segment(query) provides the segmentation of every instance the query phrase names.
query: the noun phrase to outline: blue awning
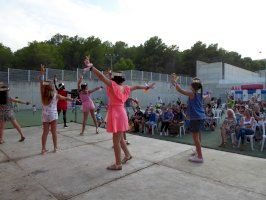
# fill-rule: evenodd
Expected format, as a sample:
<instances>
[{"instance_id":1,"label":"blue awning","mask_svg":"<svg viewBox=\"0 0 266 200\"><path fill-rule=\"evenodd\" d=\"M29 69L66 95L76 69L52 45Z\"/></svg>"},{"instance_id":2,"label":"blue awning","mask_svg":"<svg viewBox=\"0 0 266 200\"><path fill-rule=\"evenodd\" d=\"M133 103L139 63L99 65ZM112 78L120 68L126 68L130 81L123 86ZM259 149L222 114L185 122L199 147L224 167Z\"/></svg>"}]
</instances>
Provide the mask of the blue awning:
<instances>
[{"instance_id":1,"label":"blue awning","mask_svg":"<svg viewBox=\"0 0 266 200\"><path fill-rule=\"evenodd\" d=\"M235 94L243 94L243 91L241 90L237 90L236 89Z\"/></svg>"},{"instance_id":2,"label":"blue awning","mask_svg":"<svg viewBox=\"0 0 266 200\"><path fill-rule=\"evenodd\" d=\"M266 94L266 90L261 90L261 94Z\"/></svg>"},{"instance_id":3,"label":"blue awning","mask_svg":"<svg viewBox=\"0 0 266 200\"><path fill-rule=\"evenodd\" d=\"M252 94L256 93L256 90L248 90L248 94Z\"/></svg>"}]
</instances>

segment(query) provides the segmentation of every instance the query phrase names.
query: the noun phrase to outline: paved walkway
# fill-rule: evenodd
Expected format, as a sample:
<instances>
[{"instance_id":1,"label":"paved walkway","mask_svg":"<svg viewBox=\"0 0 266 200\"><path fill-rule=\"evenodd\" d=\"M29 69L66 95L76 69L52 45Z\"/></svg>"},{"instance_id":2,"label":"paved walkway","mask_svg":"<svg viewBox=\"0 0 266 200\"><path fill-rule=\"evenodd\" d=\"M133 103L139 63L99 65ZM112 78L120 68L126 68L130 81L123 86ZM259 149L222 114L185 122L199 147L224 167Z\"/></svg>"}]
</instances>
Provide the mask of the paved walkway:
<instances>
[{"instance_id":1,"label":"paved walkway","mask_svg":"<svg viewBox=\"0 0 266 200\"><path fill-rule=\"evenodd\" d=\"M112 163L114 159L112 147L111 135L107 134L102 129L99 135L94 134L94 127L87 127L87 134L79 136L80 125L72 123L68 129L61 129L58 137L61 150L57 153L49 153L45 156L39 155L40 149L41 127L23 128L27 138L24 143L17 142L19 137L15 130L11 129L5 131L5 143L0 146L0 200L46 200L51 199L91 200L95 199L110 200L128 199L141 200L167 200L178 199L217 200L224 199L233 200L237 199L246 200L266 200L266 160L208 149L204 149L205 164L194 164L187 161L191 150L191 146L136 136L128 134L128 138L131 143L129 147L134 157L129 163L124 166L122 171L115 172L107 171L106 166ZM48 142L48 149L52 150L51 136Z\"/></svg>"}]
</instances>

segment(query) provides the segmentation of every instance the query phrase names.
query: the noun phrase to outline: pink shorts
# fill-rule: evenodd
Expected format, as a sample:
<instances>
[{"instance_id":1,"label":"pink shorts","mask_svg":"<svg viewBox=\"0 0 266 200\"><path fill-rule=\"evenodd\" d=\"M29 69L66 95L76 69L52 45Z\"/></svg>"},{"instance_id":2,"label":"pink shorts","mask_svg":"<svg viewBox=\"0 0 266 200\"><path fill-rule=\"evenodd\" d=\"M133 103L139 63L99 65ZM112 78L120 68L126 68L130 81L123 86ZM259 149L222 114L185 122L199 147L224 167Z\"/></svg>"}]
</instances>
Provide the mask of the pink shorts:
<instances>
[{"instance_id":1,"label":"pink shorts","mask_svg":"<svg viewBox=\"0 0 266 200\"><path fill-rule=\"evenodd\" d=\"M93 102L91 101L92 102L87 102L82 104L82 112L89 112L90 110L94 110L95 108L95 106Z\"/></svg>"}]
</instances>

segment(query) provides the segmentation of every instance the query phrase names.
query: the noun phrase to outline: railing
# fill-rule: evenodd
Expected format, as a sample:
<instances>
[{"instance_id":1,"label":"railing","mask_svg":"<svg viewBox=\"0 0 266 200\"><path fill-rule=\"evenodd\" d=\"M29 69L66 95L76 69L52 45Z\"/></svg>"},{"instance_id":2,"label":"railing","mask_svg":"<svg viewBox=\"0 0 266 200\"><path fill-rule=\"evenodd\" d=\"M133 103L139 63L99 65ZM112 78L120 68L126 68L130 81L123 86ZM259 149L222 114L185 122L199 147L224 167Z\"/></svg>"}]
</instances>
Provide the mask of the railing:
<instances>
[{"instance_id":1,"label":"railing","mask_svg":"<svg viewBox=\"0 0 266 200\"><path fill-rule=\"evenodd\" d=\"M9 84L10 82L19 81L21 81L32 82L40 80L38 78L40 73L39 71L8 68L6 71L0 71L0 81ZM143 81L148 82L152 81L169 82L170 80L170 76L171 75L158 73L142 71L132 70L128 70L123 72L127 81ZM83 72L82 69L78 69L78 68L74 71L68 70L64 70L48 68L46 70L45 79L48 80L52 80L56 74L58 80L63 81L77 81L79 77ZM191 83L191 77L185 76L180 76L178 80L178 83L185 85L187 85ZM84 79L98 80L97 79L97 78L93 73L89 72L88 72L84 75Z\"/></svg>"}]
</instances>

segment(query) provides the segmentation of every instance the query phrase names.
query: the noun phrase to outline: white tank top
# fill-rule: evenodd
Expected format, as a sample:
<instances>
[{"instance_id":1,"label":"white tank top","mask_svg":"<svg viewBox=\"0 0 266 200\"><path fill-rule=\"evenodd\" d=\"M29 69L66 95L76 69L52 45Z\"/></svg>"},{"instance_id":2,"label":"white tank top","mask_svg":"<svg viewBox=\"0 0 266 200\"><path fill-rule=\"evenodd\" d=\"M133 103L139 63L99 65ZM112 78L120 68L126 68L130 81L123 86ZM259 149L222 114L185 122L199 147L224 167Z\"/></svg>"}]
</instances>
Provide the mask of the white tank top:
<instances>
[{"instance_id":1,"label":"white tank top","mask_svg":"<svg viewBox=\"0 0 266 200\"><path fill-rule=\"evenodd\" d=\"M56 93L55 93L52 100L49 105L42 105L42 109L43 113L51 114L52 113L57 112L57 100Z\"/></svg>"}]
</instances>

